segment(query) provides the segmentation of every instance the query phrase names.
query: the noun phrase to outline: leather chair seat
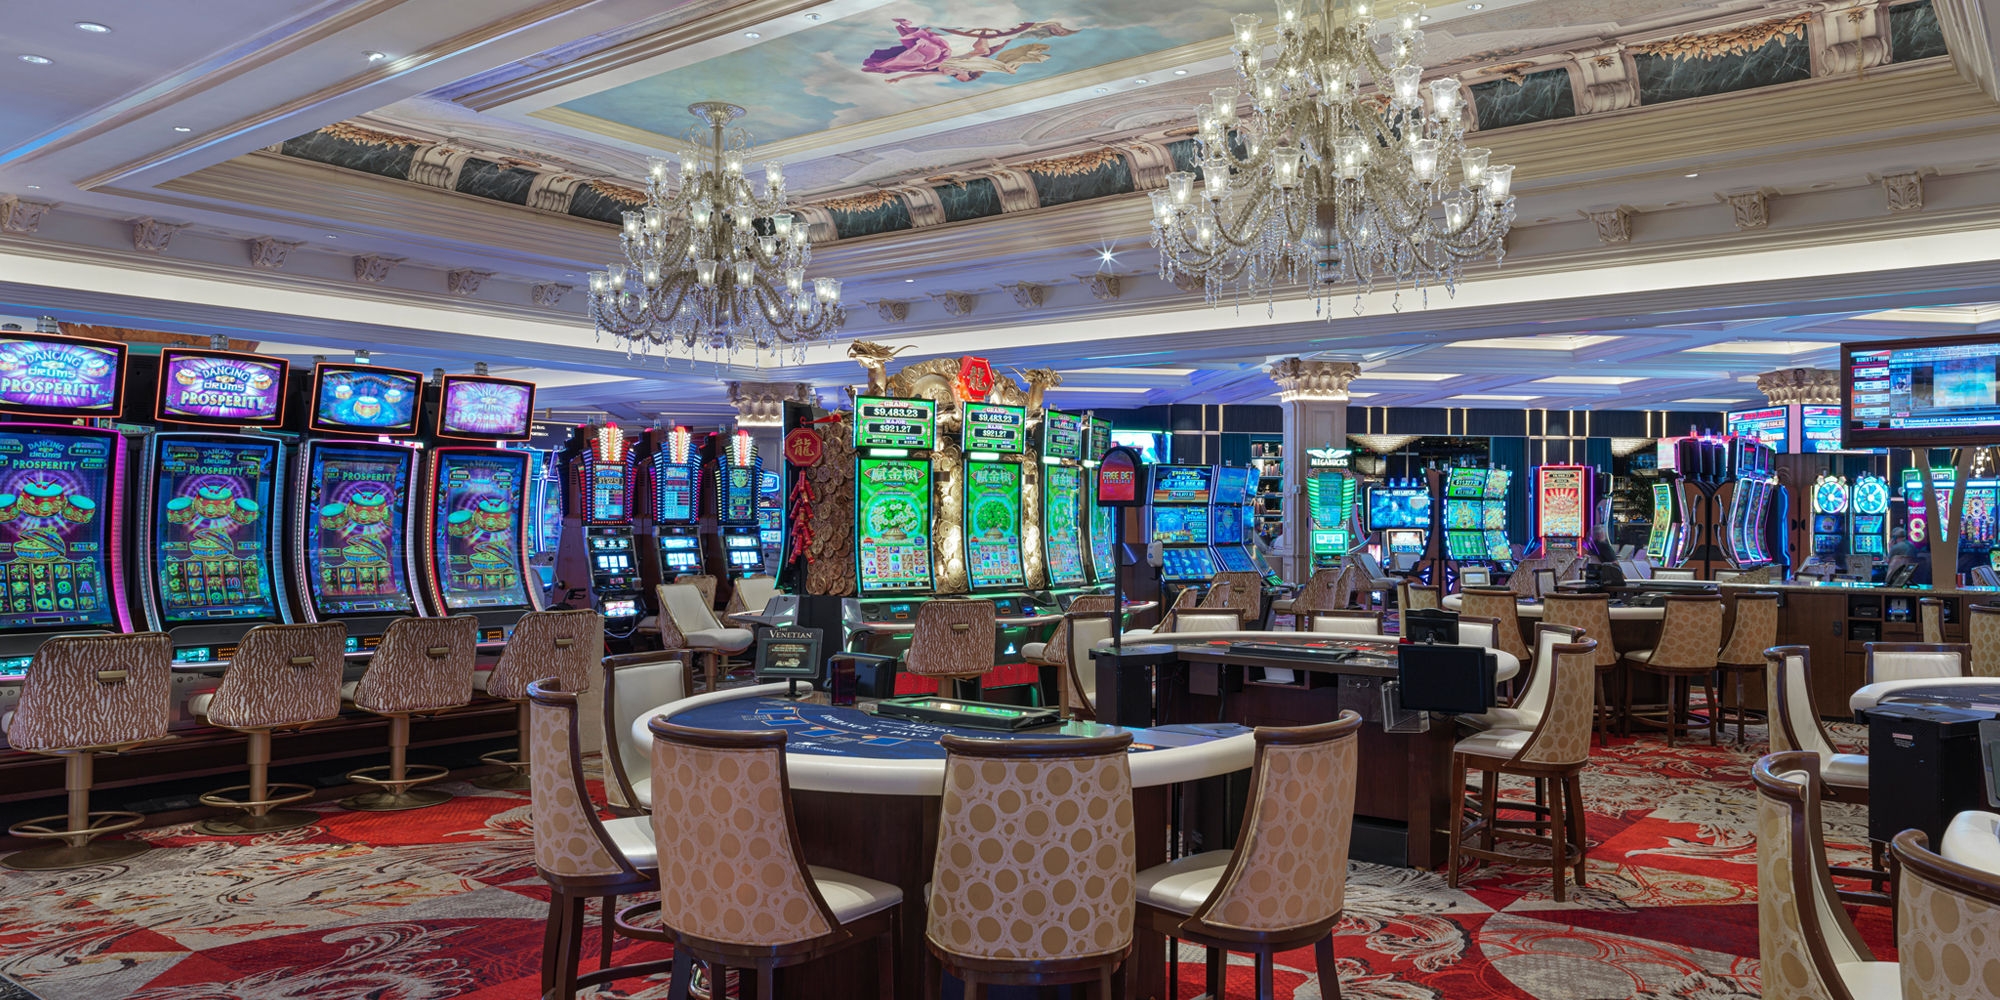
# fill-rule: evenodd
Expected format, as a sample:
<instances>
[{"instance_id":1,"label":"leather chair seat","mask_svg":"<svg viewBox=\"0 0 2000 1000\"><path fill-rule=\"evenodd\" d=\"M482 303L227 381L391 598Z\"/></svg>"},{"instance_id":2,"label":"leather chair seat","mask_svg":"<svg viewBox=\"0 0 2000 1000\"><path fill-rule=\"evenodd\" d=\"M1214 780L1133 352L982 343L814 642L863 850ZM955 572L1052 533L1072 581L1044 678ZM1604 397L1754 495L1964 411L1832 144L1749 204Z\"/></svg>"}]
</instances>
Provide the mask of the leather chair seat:
<instances>
[{"instance_id":1,"label":"leather chair seat","mask_svg":"<svg viewBox=\"0 0 2000 1000\"><path fill-rule=\"evenodd\" d=\"M1531 730L1509 729L1492 729L1460 740L1454 747L1454 752L1509 761L1524 747L1532 734Z\"/></svg>"},{"instance_id":2,"label":"leather chair seat","mask_svg":"<svg viewBox=\"0 0 2000 1000\"><path fill-rule=\"evenodd\" d=\"M722 628L692 630L683 633L690 646L698 648L713 649L734 653L747 649L755 641L752 630L737 628L724 627Z\"/></svg>"},{"instance_id":3,"label":"leather chair seat","mask_svg":"<svg viewBox=\"0 0 2000 1000\"><path fill-rule=\"evenodd\" d=\"M658 861L651 816L638 816L608 820L603 823L606 833L617 850L636 868L645 869L658 868Z\"/></svg>"},{"instance_id":4,"label":"leather chair seat","mask_svg":"<svg viewBox=\"0 0 2000 1000\"><path fill-rule=\"evenodd\" d=\"M1822 762L1821 773L1822 780L1831 785L1856 788L1867 788L1869 784L1869 759L1867 755L1837 753Z\"/></svg>"},{"instance_id":5,"label":"leather chair seat","mask_svg":"<svg viewBox=\"0 0 2000 1000\"><path fill-rule=\"evenodd\" d=\"M847 924L898 904L904 899L901 889L891 884L831 868L813 865L807 869L838 923Z\"/></svg>"},{"instance_id":6,"label":"leather chair seat","mask_svg":"<svg viewBox=\"0 0 2000 1000\"><path fill-rule=\"evenodd\" d=\"M1218 850L1187 856L1137 872L1135 884L1135 895L1138 901L1170 912L1191 915L1213 894L1234 852L1228 850Z\"/></svg>"}]
</instances>

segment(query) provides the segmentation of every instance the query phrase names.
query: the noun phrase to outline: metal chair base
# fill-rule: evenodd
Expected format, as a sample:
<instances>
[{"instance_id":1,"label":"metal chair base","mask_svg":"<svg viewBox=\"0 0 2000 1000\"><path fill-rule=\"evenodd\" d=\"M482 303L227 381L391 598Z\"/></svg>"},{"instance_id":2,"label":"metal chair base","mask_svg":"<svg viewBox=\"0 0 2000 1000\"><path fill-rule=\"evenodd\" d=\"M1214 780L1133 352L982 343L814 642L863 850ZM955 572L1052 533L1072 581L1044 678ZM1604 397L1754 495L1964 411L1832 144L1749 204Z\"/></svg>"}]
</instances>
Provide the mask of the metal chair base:
<instances>
[{"instance_id":1,"label":"metal chair base","mask_svg":"<svg viewBox=\"0 0 2000 1000\"><path fill-rule=\"evenodd\" d=\"M125 859L150 849L150 845L141 841L115 841L97 842L95 838L136 828L145 821L142 814L125 810L44 816L18 822L7 829L9 835L30 840L58 840L64 842L21 851L0 860L0 864L20 870L57 870Z\"/></svg>"},{"instance_id":2,"label":"metal chair base","mask_svg":"<svg viewBox=\"0 0 2000 1000\"><path fill-rule=\"evenodd\" d=\"M325 819L322 813L305 810L285 810L277 809L258 815L247 813L233 816L215 817L198 822L194 828L197 833L207 836L250 836L289 831L313 825Z\"/></svg>"},{"instance_id":3,"label":"metal chair base","mask_svg":"<svg viewBox=\"0 0 2000 1000\"><path fill-rule=\"evenodd\" d=\"M524 791L531 789L531 780L528 774L529 763L518 759L519 749L507 749L485 754L480 759L482 763L508 769L501 772L474 779L472 783L477 787L489 790Z\"/></svg>"},{"instance_id":4,"label":"metal chair base","mask_svg":"<svg viewBox=\"0 0 2000 1000\"><path fill-rule=\"evenodd\" d=\"M23 871L46 871L76 868L118 862L144 853L152 849L151 845L140 841L122 840L92 841L80 846L56 844L24 850L0 859L0 866Z\"/></svg>"},{"instance_id":5,"label":"metal chair base","mask_svg":"<svg viewBox=\"0 0 2000 1000\"><path fill-rule=\"evenodd\" d=\"M385 791L365 793L340 800L339 804L347 810L383 812L404 811L432 807L448 801L455 797L451 793L434 789L408 789L400 792Z\"/></svg>"}]
</instances>

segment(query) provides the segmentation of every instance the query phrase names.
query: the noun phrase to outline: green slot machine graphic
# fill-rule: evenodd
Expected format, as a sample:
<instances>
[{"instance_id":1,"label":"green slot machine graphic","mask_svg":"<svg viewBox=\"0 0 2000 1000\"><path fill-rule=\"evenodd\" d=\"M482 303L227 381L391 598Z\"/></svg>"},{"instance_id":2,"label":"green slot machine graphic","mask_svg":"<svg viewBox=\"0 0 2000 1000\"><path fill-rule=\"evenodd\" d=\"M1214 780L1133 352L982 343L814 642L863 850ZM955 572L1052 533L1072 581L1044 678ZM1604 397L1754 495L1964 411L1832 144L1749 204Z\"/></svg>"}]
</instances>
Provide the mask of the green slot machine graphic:
<instances>
[{"instance_id":1,"label":"green slot machine graphic","mask_svg":"<svg viewBox=\"0 0 2000 1000\"><path fill-rule=\"evenodd\" d=\"M932 589L934 576L932 553L933 480L929 460L896 458L862 458L857 460L856 497L856 521L859 588L864 595L927 593Z\"/></svg>"}]
</instances>

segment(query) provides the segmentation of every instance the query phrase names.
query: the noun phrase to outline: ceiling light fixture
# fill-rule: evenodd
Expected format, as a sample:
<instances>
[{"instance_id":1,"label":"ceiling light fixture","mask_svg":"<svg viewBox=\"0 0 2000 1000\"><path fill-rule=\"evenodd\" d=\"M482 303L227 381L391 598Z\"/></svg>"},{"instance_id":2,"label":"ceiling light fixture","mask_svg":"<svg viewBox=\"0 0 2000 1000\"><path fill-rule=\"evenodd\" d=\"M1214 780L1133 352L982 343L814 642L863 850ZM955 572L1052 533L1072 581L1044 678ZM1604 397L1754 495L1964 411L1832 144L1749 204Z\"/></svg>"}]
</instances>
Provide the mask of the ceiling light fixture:
<instances>
[{"instance_id":1,"label":"ceiling light fixture","mask_svg":"<svg viewBox=\"0 0 2000 1000\"><path fill-rule=\"evenodd\" d=\"M90 21L78 21L73 25L78 29L87 32L97 34L105 34L111 31L110 27L102 23Z\"/></svg>"},{"instance_id":2,"label":"ceiling light fixture","mask_svg":"<svg viewBox=\"0 0 2000 1000\"><path fill-rule=\"evenodd\" d=\"M35 65L49 65L53 61L47 57L36 54L23 54L19 56L19 60Z\"/></svg>"},{"instance_id":3,"label":"ceiling light fixture","mask_svg":"<svg viewBox=\"0 0 2000 1000\"><path fill-rule=\"evenodd\" d=\"M1177 69L1172 72L1176 76L1185 76L1189 74L1189 71L1185 69Z\"/></svg>"},{"instance_id":4,"label":"ceiling light fixture","mask_svg":"<svg viewBox=\"0 0 2000 1000\"><path fill-rule=\"evenodd\" d=\"M173 131L180 133L187 133L192 131L191 127L185 126L174 126Z\"/></svg>"},{"instance_id":5,"label":"ceiling light fixture","mask_svg":"<svg viewBox=\"0 0 2000 1000\"><path fill-rule=\"evenodd\" d=\"M1684 177L1690 179L1699 177L1701 175L1697 172L1690 172L1685 174L1684 173Z\"/></svg>"},{"instance_id":6,"label":"ceiling light fixture","mask_svg":"<svg viewBox=\"0 0 2000 1000\"><path fill-rule=\"evenodd\" d=\"M388 57L384 52L370 50L363 53L364 60L369 63L374 63L386 60Z\"/></svg>"},{"instance_id":7,"label":"ceiling light fixture","mask_svg":"<svg viewBox=\"0 0 2000 1000\"><path fill-rule=\"evenodd\" d=\"M1490 164L1488 149L1464 146L1465 106L1461 84L1454 76L1423 83L1421 3L1398 4L1385 39L1376 38L1376 20L1343 0L1318 0L1317 13L1307 13L1308 0L1278 0L1277 57L1266 66L1260 16L1245 13L1234 18L1237 70L1250 89L1251 111L1238 117L1239 88L1217 88L1195 112L1202 187L1197 196L1193 171L1172 172L1165 190L1153 192L1153 243L1161 252L1161 277L1198 277L1210 304L1243 289L1274 300L1282 287L1312 288L1324 317L1331 321L1334 290L1350 284L1365 293L1379 281L1423 291L1438 283L1453 291L1467 262L1501 258L1514 217L1513 166ZM1361 92L1364 74L1378 84L1380 94Z\"/></svg>"},{"instance_id":8,"label":"ceiling light fixture","mask_svg":"<svg viewBox=\"0 0 2000 1000\"><path fill-rule=\"evenodd\" d=\"M743 34L745 38L754 40L762 37L761 32L755 31L747 31Z\"/></svg>"},{"instance_id":9,"label":"ceiling light fixture","mask_svg":"<svg viewBox=\"0 0 2000 1000\"><path fill-rule=\"evenodd\" d=\"M766 190L760 199L742 174L752 137L729 124L746 113L743 108L723 102L701 102L687 109L708 126L689 129L689 145L708 148L681 161L677 189L669 190L667 160L651 161L644 210L623 212L621 243L627 261L590 273L589 313L597 330L626 341L627 350L727 354L795 348L797 360L803 361L806 343L837 335L844 321L838 280L821 276L808 284L805 273L812 257L807 222L787 210L783 174L776 160L764 164Z\"/></svg>"},{"instance_id":10,"label":"ceiling light fixture","mask_svg":"<svg viewBox=\"0 0 2000 1000\"><path fill-rule=\"evenodd\" d=\"M1473 11L1478 11L1483 9L1485 5L1482 3L1475 2L1466 4L1466 9Z\"/></svg>"},{"instance_id":11,"label":"ceiling light fixture","mask_svg":"<svg viewBox=\"0 0 2000 1000\"><path fill-rule=\"evenodd\" d=\"M804 15L808 21L817 22L822 21L822 14L815 12L810 12Z\"/></svg>"},{"instance_id":12,"label":"ceiling light fixture","mask_svg":"<svg viewBox=\"0 0 2000 1000\"><path fill-rule=\"evenodd\" d=\"M1145 78L1136 78L1133 82L1138 85L1145 85L1149 83L1149 80Z\"/></svg>"}]
</instances>

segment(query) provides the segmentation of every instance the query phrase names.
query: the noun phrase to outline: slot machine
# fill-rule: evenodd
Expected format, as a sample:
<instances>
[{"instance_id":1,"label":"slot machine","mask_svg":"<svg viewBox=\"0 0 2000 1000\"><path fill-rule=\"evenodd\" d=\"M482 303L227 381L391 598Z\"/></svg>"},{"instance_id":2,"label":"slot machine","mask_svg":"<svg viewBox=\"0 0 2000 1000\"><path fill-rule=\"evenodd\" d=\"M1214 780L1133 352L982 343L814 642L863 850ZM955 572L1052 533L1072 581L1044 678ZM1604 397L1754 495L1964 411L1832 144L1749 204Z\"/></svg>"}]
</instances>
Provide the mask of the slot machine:
<instances>
[{"instance_id":1,"label":"slot machine","mask_svg":"<svg viewBox=\"0 0 2000 1000\"><path fill-rule=\"evenodd\" d=\"M1488 551L1485 534L1486 470L1477 468L1454 468L1447 471L1443 489L1441 523L1445 539L1445 553L1453 563L1486 564Z\"/></svg>"},{"instance_id":2,"label":"slot machine","mask_svg":"<svg viewBox=\"0 0 2000 1000\"><path fill-rule=\"evenodd\" d=\"M1310 571L1339 568L1347 552L1356 546L1352 530L1357 484L1351 472L1352 449L1319 448L1307 450L1308 470L1304 485L1305 489Z\"/></svg>"},{"instance_id":3,"label":"slot machine","mask_svg":"<svg viewBox=\"0 0 2000 1000\"><path fill-rule=\"evenodd\" d=\"M1094 432L1094 424L1086 426L1084 418L1046 410L1042 425L1041 508L1040 535L1049 590L1073 595L1089 585L1091 578L1086 566L1086 496L1089 472L1085 465L1086 435ZM966 409L965 447L969 455L975 450L988 451L987 442L1002 436L996 431L983 431L975 444L974 427L995 419L982 413L994 408L968 402ZM1024 434L1020 450L1026 448Z\"/></svg>"},{"instance_id":4,"label":"slot machine","mask_svg":"<svg viewBox=\"0 0 2000 1000\"><path fill-rule=\"evenodd\" d=\"M1211 466L1179 465L1157 465L1152 468L1151 499L1149 511L1149 540L1162 546L1161 580L1165 583L1182 587L1206 585L1215 575L1216 567L1210 543L1211 506L1215 469Z\"/></svg>"},{"instance_id":5,"label":"slot machine","mask_svg":"<svg viewBox=\"0 0 2000 1000\"><path fill-rule=\"evenodd\" d=\"M1026 586L1022 539L1023 511L1023 471L1018 458L1026 447L1026 409L967 401L962 405L961 444L965 458L962 478L962 553L970 592L977 594L1020 592Z\"/></svg>"},{"instance_id":6,"label":"slot machine","mask_svg":"<svg viewBox=\"0 0 2000 1000\"><path fill-rule=\"evenodd\" d=\"M532 449L531 455L530 524L530 564L536 578L535 582L543 592L544 607L551 604L548 595L554 585L555 558L563 531L562 482L556 452L544 449Z\"/></svg>"},{"instance_id":7,"label":"slot machine","mask_svg":"<svg viewBox=\"0 0 2000 1000\"><path fill-rule=\"evenodd\" d=\"M1852 490L1849 547L1853 555L1870 557L1877 560L1885 560L1887 556L1889 525L1890 490L1886 479L1869 474L1857 476Z\"/></svg>"},{"instance_id":8,"label":"slot machine","mask_svg":"<svg viewBox=\"0 0 2000 1000\"><path fill-rule=\"evenodd\" d=\"M1432 495L1426 484L1416 480L1393 480L1368 486L1365 497L1368 530L1377 536L1382 566L1391 573L1408 573L1424 556L1432 523Z\"/></svg>"},{"instance_id":9,"label":"slot machine","mask_svg":"<svg viewBox=\"0 0 2000 1000\"><path fill-rule=\"evenodd\" d=\"M607 637L627 639L637 630L643 607L642 577L633 517L637 472L636 451L615 422L602 425L579 427L564 450L569 496L565 503L565 530L557 561L557 590L566 603L579 597L604 616Z\"/></svg>"},{"instance_id":10,"label":"slot machine","mask_svg":"<svg viewBox=\"0 0 2000 1000\"><path fill-rule=\"evenodd\" d=\"M1848 543L1851 494L1845 477L1822 474L1816 479L1810 498L1811 512L1810 538L1812 559L1839 567L1844 561Z\"/></svg>"},{"instance_id":11,"label":"slot machine","mask_svg":"<svg viewBox=\"0 0 2000 1000\"><path fill-rule=\"evenodd\" d=\"M748 431L738 430L732 433L715 435L716 453L709 465L710 477L709 484L714 497L719 555L711 565L719 578L734 579L764 572L765 565L758 506L762 475L762 461Z\"/></svg>"},{"instance_id":12,"label":"slot machine","mask_svg":"<svg viewBox=\"0 0 2000 1000\"><path fill-rule=\"evenodd\" d=\"M929 452L935 447L936 409L932 399L861 396L855 399L853 434L856 451L854 501L856 576L863 619L877 621L914 621L918 604L933 592L935 584L933 524L935 513L935 480Z\"/></svg>"},{"instance_id":13,"label":"slot machine","mask_svg":"<svg viewBox=\"0 0 2000 1000\"><path fill-rule=\"evenodd\" d=\"M1103 456L1112 446L1113 425L1110 421L1093 417L1091 423L1091 446L1083 464L1087 467L1084 500L1088 512L1090 572L1090 582L1100 588L1114 585L1117 573L1116 528L1112 520L1119 515L1118 509L1098 503L1098 468Z\"/></svg>"},{"instance_id":14,"label":"slot machine","mask_svg":"<svg viewBox=\"0 0 2000 1000\"><path fill-rule=\"evenodd\" d=\"M1677 536L1681 533L1680 519L1675 501L1676 493L1674 483L1663 478L1668 474L1662 472L1663 479L1651 483L1652 511L1650 526L1645 550L1649 561L1657 566L1673 567L1672 555L1679 549Z\"/></svg>"},{"instance_id":15,"label":"slot machine","mask_svg":"<svg viewBox=\"0 0 2000 1000\"><path fill-rule=\"evenodd\" d=\"M1774 494L1775 478L1773 474L1774 452L1755 437L1738 436L1726 438L1729 456L1728 479L1717 492L1718 504L1726 505L1727 515L1723 536L1724 551L1733 569L1750 569L1770 563L1768 520Z\"/></svg>"},{"instance_id":16,"label":"slot machine","mask_svg":"<svg viewBox=\"0 0 2000 1000\"><path fill-rule=\"evenodd\" d=\"M528 558L532 454L527 449L502 447L530 440L535 386L524 381L476 376L447 376L442 380L435 434L440 441L469 442L432 447L428 453L424 523L423 590L432 615L474 615L480 644L503 644L522 615L543 608L542 588L534 582Z\"/></svg>"},{"instance_id":17,"label":"slot machine","mask_svg":"<svg viewBox=\"0 0 2000 1000\"><path fill-rule=\"evenodd\" d=\"M1234 572L1258 572L1249 548L1250 528L1254 518L1249 509L1256 480L1255 469L1223 466L1215 468L1215 485L1212 493L1210 539L1214 560L1219 570Z\"/></svg>"},{"instance_id":18,"label":"slot machine","mask_svg":"<svg viewBox=\"0 0 2000 1000\"><path fill-rule=\"evenodd\" d=\"M231 660L243 635L257 625L293 621L280 553L284 542L278 528L288 503L286 469L291 450L282 438L247 432L283 426L288 365L284 359L224 351L168 348L161 351L152 418L157 428L141 445L142 467L137 479L139 522L134 552L147 627L170 635L177 664L218 664Z\"/></svg>"},{"instance_id":19,"label":"slot machine","mask_svg":"<svg viewBox=\"0 0 2000 1000\"><path fill-rule=\"evenodd\" d=\"M418 565L412 498L418 483L418 449L402 440L417 435L423 380L419 373L355 363L317 363L309 397L308 436L301 447L294 488L292 568L301 611L308 622L341 621L346 625L348 651L372 651L394 619L424 613L417 596Z\"/></svg>"},{"instance_id":20,"label":"slot machine","mask_svg":"<svg viewBox=\"0 0 2000 1000\"><path fill-rule=\"evenodd\" d=\"M1584 549L1593 536L1592 525L1597 498L1596 483L1597 470L1593 467L1578 465L1542 465L1534 470L1534 499L1536 534L1543 555L1557 548Z\"/></svg>"},{"instance_id":21,"label":"slot machine","mask_svg":"<svg viewBox=\"0 0 2000 1000\"><path fill-rule=\"evenodd\" d=\"M703 573L698 486L701 480L702 459L691 432L684 426L651 431L652 451L645 460L659 582L670 582L682 576Z\"/></svg>"},{"instance_id":22,"label":"slot machine","mask_svg":"<svg viewBox=\"0 0 2000 1000\"><path fill-rule=\"evenodd\" d=\"M1996 492L2000 490L2000 481L1990 478L1967 480L1960 506L1962 520L1958 541L1961 546L1991 548L1996 540Z\"/></svg>"},{"instance_id":23,"label":"slot machine","mask_svg":"<svg viewBox=\"0 0 2000 1000\"><path fill-rule=\"evenodd\" d=\"M1504 572L1511 572L1515 566L1513 548L1508 532L1508 502L1512 479L1511 471L1504 468L1486 470L1486 481L1481 507L1481 524L1486 560Z\"/></svg>"}]
</instances>

